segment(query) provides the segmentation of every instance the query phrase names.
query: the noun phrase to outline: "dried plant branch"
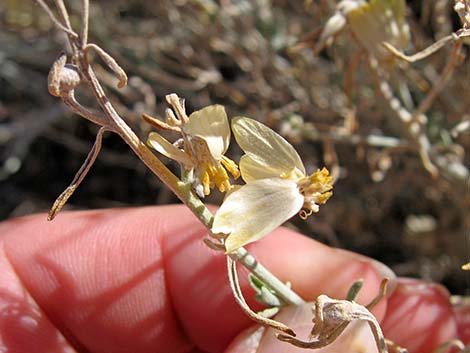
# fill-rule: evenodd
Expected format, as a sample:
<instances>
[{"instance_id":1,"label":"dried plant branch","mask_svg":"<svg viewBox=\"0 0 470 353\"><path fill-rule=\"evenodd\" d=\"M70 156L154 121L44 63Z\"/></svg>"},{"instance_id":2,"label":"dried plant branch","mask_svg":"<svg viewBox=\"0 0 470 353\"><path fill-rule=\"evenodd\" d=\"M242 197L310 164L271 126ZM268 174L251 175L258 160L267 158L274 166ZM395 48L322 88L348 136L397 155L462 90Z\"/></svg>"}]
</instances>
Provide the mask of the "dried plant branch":
<instances>
[{"instance_id":1,"label":"dried plant branch","mask_svg":"<svg viewBox=\"0 0 470 353\"><path fill-rule=\"evenodd\" d=\"M417 109L413 113L412 121L416 119L427 111L437 96L442 90L447 82L451 77L454 70L459 63L460 53L463 43L460 36L454 33L441 39L420 52L411 56L407 56L395 48L390 44L386 42L382 43L389 51L397 57L408 62L414 62L423 59L436 52L450 41L454 41L454 46L451 54L437 82L433 85L431 90L427 94L425 98L421 101Z\"/></svg>"},{"instance_id":2,"label":"dried plant branch","mask_svg":"<svg viewBox=\"0 0 470 353\"><path fill-rule=\"evenodd\" d=\"M349 105L353 106L353 92L355 84L354 81L354 76L362 59L363 53L357 50L349 61L344 77L343 81L344 81L343 85L345 90L346 96L348 97Z\"/></svg>"},{"instance_id":3,"label":"dried plant branch","mask_svg":"<svg viewBox=\"0 0 470 353\"><path fill-rule=\"evenodd\" d=\"M87 45L88 41L88 37L89 17L89 0L82 0L82 11L81 16L82 14L81 29L81 47L83 48Z\"/></svg>"},{"instance_id":4,"label":"dried plant branch","mask_svg":"<svg viewBox=\"0 0 470 353\"><path fill-rule=\"evenodd\" d=\"M95 44L91 43L89 44L85 44L84 49L85 55L88 55L88 52L92 49L96 51L97 53L107 65L115 74L119 80L117 87L122 89L127 83L128 79L126 73L112 57L100 47Z\"/></svg>"},{"instance_id":5,"label":"dried plant branch","mask_svg":"<svg viewBox=\"0 0 470 353\"><path fill-rule=\"evenodd\" d=\"M161 120L144 113L143 115L142 113L142 118L149 124L154 127L158 129L167 130L176 132L179 131L179 128L168 124Z\"/></svg>"},{"instance_id":6,"label":"dried plant branch","mask_svg":"<svg viewBox=\"0 0 470 353\"><path fill-rule=\"evenodd\" d=\"M388 352L384 337L381 329L375 317L369 312L367 308L357 303L345 300L335 300L330 298L325 295L320 295L315 302L315 313L314 326L311 333L311 337L316 337L316 341L305 341L292 337L280 334L276 335L279 340L290 343L295 346L308 349L315 349L324 347L334 342L353 320L363 320L368 323L374 336L377 346L379 352L384 353Z\"/></svg>"},{"instance_id":7,"label":"dried plant branch","mask_svg":"<svg viewBox=\"0 0 470 353\"><path fill-rule=\"evenodd\" d=\"M277 335L277 338L281 341L289 343L297 347L305 349L318 349L326 346L334 342L339 336L347 327L349 324L349 322L344 322L339 325L328 335L324 336L322 340L314 341L305 341L288 336L282 335Z\"/></svg>"},{"instance_id":8,"label":"dried plant branch","mask_svg":"<svg viewBox=\"0 0 470 353\"><path fill-rule=\"evenodd\" d=\"M387 80L388 76L386 72L380 68L378 61L374 58L370 56L369 60L370 66L375 74L380 92L388 103L390 108L397 116L408 133L410 140L416 145L424 167L433 176L438 176L438 170L431 160L430 153L431 145L425 133L423 124L427 119L422 115L414 119L412 114L408 111L394 95L391 87Z\"/></svg>"},{"instance_id":9,"label":"dried plant branch","mask_svg":"<svg viewBox=\"0 0 470 353\"><path fill-rule=\"evenodd\" d=\"M299 305L305 302L304 300L294 292L280 280L269 272L265 267L254 258L244 247L238 249L235 253L229 255L241 263L257 277L261 280L271 289L275 292L277 297L282 300L285 304L292 305Z\"/></svg>"},{"instance_id":10,"label":"dried plant branch","mask_svg":"<svg viewBox=\"0 0 470 353\"><path fill-rule=\"evenodd\" d=\"M441 176L450 181L457 184L461 190L465 190L468 186L468 169L461 162L453 162L455 165L450 169L448 160L439 155L432 154L432 146L424 128L428 118L423 114L413 114L408 111L398 99L394 96L393 91L388 81L388 73L381 68L375 58L370 57L369 62L378 82L379 89L392 111L395 113L408 135L409 141L416 146L424 168L434 177ZM432 97L420 106L420 109L427 109L431 102L442 88L440 85L435 92L431 90ZM443 72L444 77L451 74L456 64L454 61L446 66ZM455 47L455 61L458 61L461 44L460 40ZM448 78L445 77L437 82L443 85Z\"/></svg>"},{"instance_id":11,"label":"dried plant branch","mask_svg":"<svg viewBox=\"0 0 470 353\"><path fill-rule=\"evenodd\" d=\"M439 347L432 352L435 353L444 353L449 351L452 349L456 349L458 353L459 352L465 353L470 351L470 347L466 347L465 345L462 341L457 339L454 339L443 343L438 346Z\"/></svg>"},{"instance_id":12,"label":"dried plant branch","mask_svg":"<svg viewBox=\"0 0 470 353\"><path fill-rule=\"evenodd\" d=\"M106 126L106 118L104 114L98 111L82 106L75 98L74 91L70 91L62 96L61 97L63 103L69 107L73 112L90 121L100 126Z\"/></svg>"},{"instance_id":13,"label":"dried plant branch","mask_svg":"<svg viewBox=\"0 0 470 353\"><path fill-rule=\"evenodd\" d=\"M467 133L470 132L470 120L467 116L467 119L460 122L455 126L452 128L451 133L452 137L456 138L461 134L467 132Z\"/></svg>"},{"instance_id":14,"label":"dried plant branch","mask_svg":"<svg viewBox=\"0 0 470 353\"><path fill-rule=\"evenodd\" d=\"M408 353L408 351L407 349L402 347L394 342L386 338L385 337L385 342L389 351L397 353Z\"/></svg>"},{"instance_id":15,"label":"dried plant branch","mask_svg":"<svg viewBox=\"0 0 470 353\"><path fill-rule=\"evenodd\" d=\"M443 38L421 52L413 56L407 56L394 47L394 44L401 48L405 47L408 41L408 27L404 15L405 2L403 1L396 7L390 5L383 5L393 13L395 17L385 19L384 7L380 9L379 2L372 4L353 2L354 7L345 9L344 15L348 18L348 25L358 44L368 53L370 66L375 74L378 88L391 109L395 113L402 125L404 131L408 136L408 140L417 149L424 168L434 177L442 176L449 181L458 183L459 187L467 188L468 169L460 162L449 162L445 157L435 154L431 143L426 133L427 118L423 113L428 109L451 75L457 63L458 53L447 64L439 80L438 84L434 86L414 114L409 111L398 98L396 98L389 83L390 75L388 62L384 60L379 47L385 48L396 57L408 61L416 61L434 53L450 41L456 43L454 49L458 51L465 37L470 36L470 12L467 0L455 0L454 9L458 14L463 24L462 28L456 32ZM375 25L377 29L383 29L383 33L377 34L371 30ZM364 6L362 12L354 11L359 7ZM349 5L351 2L340 2L344 5ZM400 26L400 30L396 32L396 26ZM448 165L452 164L452 168Z\"/></svg>"},{"instance_id":16,"label":"dried plant branch","mask_svg":"<svg viewBox=\"0 0 470 353\"><path fill-rule=\"evenodd\" d=\"M69 15L63 0L54 0L54 2L58 11L62 21L65 25L67 28L72 29Z\"/></svg>"},{"instance_id":17,"label":"dried plant branch","mask_svg":"<svg viewBox=\"0 0 470 353\"><path fill-rule=\"evenodd\" d=\"M101 127L96 135L96 139L93 146L79 170L76 174L70 185L66 188L56 200L50 210L48 214L47 220L50 221L54 219L57 214L63 207L83 180L96 160L97 156L98 156L101 149L102 141L102 137L107 128Z\"/></svg>"},{"instance_id":18,"label":"dried plant branch","mask_svg":"<svg viewBox=\"0 0 470 353\"><path fill-rule=\"evenodd\" d=\"M440 76L438 81L433 85L431 90L427 94L425 98L421 101L418 107L413 114L413 119L425 113L430 107L435 99L442 90L452 75L454 70L458 65L460 61L460 54L463 43L462 41L457 41L455 44L451 54Z\"/></svg>"},{"instance_id":19,"label":"dried plant branch","mask_svg":"<svg viewBox=\"0 0 470 353\"><path fill-rule=\"evenodd\" d=\"M292 337L280 334L276 336L280 341L288 342L300 348L313 349L322 348L334 342L353 320L363 320L368 323L373 334L377 345L378 351L382 353L388 353L387 346L381 329L375 317L368 311L379 302L386 295L386 289L389 279L385 278L381 283L379 293L366 307L349 300L335 300L330 298L325 295L320 295L315 302L314 310L315 314L314 321L314 326L311 332L311 336L317 339L314 341L305 341Z\"/></svg>"},{"instance_id":20,"label":"dried plant branch","mask_svg":"<svg viewBox=\"0 0 470 353\"><path fill-rule=\"evenodd\" d=\"M457 40L458 36L453 33L453 34L447 36L442 38L436 42L435 42L426 48L419 52L410 56L403 53L399 50L395 48L392 44L385 42L381 44L395 56L400 59L412 63L421 60L433 54L438 51L449 42Z\"/></svg>"},{"instance_id":21,"label":"dried plant branch","mask_svg":"<svg viewBox=\"0 0 470 353\"><path fill-rule=\"evenodd\" d=\"M38 4L46 13L50 19L57 28L58 29L66 33L74 38L78 38L78 34L76 33L71 29L63 25L56 17L53 13L48 5L42 0L35 0Z\"/></svg>"},{"instance_id":22,"label":"dried plant branch","mask_svg":"<svg viewBox=\"0 0 470 353\"><path fill-rule=\"evenodd\" d=\"M230 285L235 299L245 314L249 317L254 321L262 325L271 327L276 330L281 331L291 336L295 336L295 332L282 323L265 317L253 311L248 305L245 300L239 284L237 271L236 268L236 260L234 260L229 256L227 256L227 268Z\"/></svg>"},{"instance_id":23,"label":"dried plant branch","mask_svg":"<svg viewBox=\"0 0 470 353\"><path fill-rule=\"evenodd\" d=\"M378 304L382 298L386 295L388 283L390 282L389 278L384 278L381 282L379 292L373 299L370 303L366 305L366 307L369 311L370 310Z\"/></svg>"}]
</instances>

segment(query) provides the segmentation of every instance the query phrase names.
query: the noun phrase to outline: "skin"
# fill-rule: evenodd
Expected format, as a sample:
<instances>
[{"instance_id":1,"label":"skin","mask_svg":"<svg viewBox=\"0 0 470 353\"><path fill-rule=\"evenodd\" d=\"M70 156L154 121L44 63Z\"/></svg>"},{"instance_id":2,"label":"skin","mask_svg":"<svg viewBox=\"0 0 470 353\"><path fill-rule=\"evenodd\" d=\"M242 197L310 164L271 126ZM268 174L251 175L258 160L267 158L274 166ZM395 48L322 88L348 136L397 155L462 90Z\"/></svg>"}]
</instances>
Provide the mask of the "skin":
<instances>
[{"instance_id":1,"label":"skin","mask_svg":"<svg viewBox=\"0 0 470 353\"><path fill-rule=\"evenodd\" d=\"M73 352L120 353L191 352L189 353L235 351L237 345L244 344L242 335L252 324L235 303L228 285L224 255L207 248L201 241L206 234L205 230L184 206L160 206L155 207L74 212L63 212L52 222L47 222L44 214L10 220L0 225L0 351L23 353ZM390 270L374 261L349 252L333 249L286 229L280 228L271 235L248 247L255 257L283 281L290 281L298 294L311 301L322 293L334 298L343 298L351 284L360 277L366 281L357 301L366 304L376 295L382 276L392 277L391 290L396 280ZM255 310L261 307L252 300L253 292L246 283L246 270L239 268L242 287L249 304ZM393 308L387 308L387 297L374 308L374 313L379 320L383 320L386 310L393 313ZM410 325L417 324L426 318L417 317ZM435 332L429 331L422 334L432 336ZM285 345L283 352L292 352Z\"/></svg>"}]
</instances>

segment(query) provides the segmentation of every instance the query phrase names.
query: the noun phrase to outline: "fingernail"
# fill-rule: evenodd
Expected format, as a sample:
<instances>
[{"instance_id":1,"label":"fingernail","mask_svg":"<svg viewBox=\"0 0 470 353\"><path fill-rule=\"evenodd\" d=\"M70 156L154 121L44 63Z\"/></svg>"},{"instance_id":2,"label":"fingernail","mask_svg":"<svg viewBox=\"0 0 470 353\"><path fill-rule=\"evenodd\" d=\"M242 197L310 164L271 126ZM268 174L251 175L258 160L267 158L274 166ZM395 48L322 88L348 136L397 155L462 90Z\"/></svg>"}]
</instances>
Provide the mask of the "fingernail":
<instances>
[{"instance_id":1,"label":"fingernail","mask_svg":"<svg viewBox=\"0 0 470 353\"><path fill-rule=\"evenodd\" d=\"M388 298L392 294L396 287L396 274L386 265L379 261L374 259L348 250L340 249L335 249L335 251L339 252L355 261L359 261L368 263L375 271L377 273L378 277L382 279L387 278L389 279L386 295Z\"/></svg>"}]
</instances>

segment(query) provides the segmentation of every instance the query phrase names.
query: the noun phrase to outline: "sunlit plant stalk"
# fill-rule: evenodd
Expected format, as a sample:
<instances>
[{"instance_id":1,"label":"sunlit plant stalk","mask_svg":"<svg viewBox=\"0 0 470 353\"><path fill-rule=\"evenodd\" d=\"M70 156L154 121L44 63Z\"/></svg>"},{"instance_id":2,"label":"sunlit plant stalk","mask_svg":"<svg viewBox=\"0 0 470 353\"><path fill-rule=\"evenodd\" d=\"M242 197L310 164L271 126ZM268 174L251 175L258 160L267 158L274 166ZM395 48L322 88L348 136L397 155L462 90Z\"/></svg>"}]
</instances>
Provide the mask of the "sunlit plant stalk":
<instances>
[{"instance_id":1,"label":"sunlit plant stalk","mask_svg":"<svg viewBox=\"0 0 470 353\"><path fill-rule=\"evenodd\" d=\"M115 74L119 80L118 87L123 87L127 82L127 76L112 57L97 45L87 43L87 37L89 1L83 0L82 27L82 32L79 36L71 26L67 10L62 0L55 0L60 19L56 18L49 6L42 0L35 0L46 12L56 27L67 35L71 50L71 63L67 65L67 58L66 54L61 54L52 67L49 77L49 93L59 97L75 113L100 126L101 126L92 150L69 187L59 196L51 210L48 219L52 220L76 189L96 159L101 146L101 138L104 132L109 131L116 133L129 145L134 152L156 176L175 193L178 198L184 203L210 232L214 216L192 190L191 185L179 179L161 162L137 136L119 115L107 97L89 62L87 54L90 50L94 50ZM300 305L304 302L302 298L272 274L250 254L243 247L230 254L231 258L240 262L272 289L284 304ZM82 82L86 80L103 112L98 112L83 106L75 100L74 91Z\"/></svg>"}]
</instances>

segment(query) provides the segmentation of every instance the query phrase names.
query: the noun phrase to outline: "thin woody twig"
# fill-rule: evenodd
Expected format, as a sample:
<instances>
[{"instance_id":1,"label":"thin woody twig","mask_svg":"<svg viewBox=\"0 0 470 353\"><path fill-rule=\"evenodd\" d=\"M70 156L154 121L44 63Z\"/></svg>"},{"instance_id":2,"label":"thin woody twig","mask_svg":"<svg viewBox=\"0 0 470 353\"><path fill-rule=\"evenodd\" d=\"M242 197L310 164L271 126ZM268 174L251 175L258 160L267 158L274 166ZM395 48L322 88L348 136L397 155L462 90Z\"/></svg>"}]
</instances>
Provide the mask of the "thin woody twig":
<instances>
[{"instance_id":1,"label":"thin woody twig","mask_svg":"<svg viewBox=\"0 0 470 353\"><path fill-rule=\"evenodd\" d=\"M88 41L88 37L89 17L89 0L82 0L82 13L81 34L81 40L82 48L83 48L87 45Z\"/></svg>"},{"instance_id":2,"label":"thin woody twig","mask_svg":"<svg viewBox=\"0 0 470 353\"><path fill-rule=\"evenodd\" d=\"M305 302L304 300L288 287L285 284L272 274L248 252L245 248L241 247L236 252L229 254L232 258L237 260L241 263L257 277L264 282L267 287L275 291L277 297L282 300L285 304L294 305L299 305Z\"/></svg>"},{"instance_id":3,"label":"thin woody twig","mask_svg":"<svg viewBox=\"0 0 470 353\"><path fill-rule=\"evenodd\" d=\"M408 353L408 350L402 347L393 341L389 339L385 338L385 344L386 344L389 351L397 353Z\"/></svg>"},{"instance_id":4,"label":"thin woody twig","mask_svg":"<svg viewBox=\"0 0 470 353\"><path fill-rule=\"evenodd\" d=\"M461 340L457 339L453 339L439 345L436 350L435 349L433 353L444 353L450 351L451 348L455 348L458 352L466 352L466 348L464 343Z\"/></svg>"},{"instance_id":5,"label":"thin woody twig","mask_svg":"<svg viewBox=\"0 0 470 353\"><path fill-rule=\"evenodd\" d=\"M418 107L413 114L413 118L414 118L423 114L428 110L439 93L441 92L445 85L452 75L454 70L457 66L459 62L460 51L464 42L458 40L455 44L449 59L446 64L440 76L438 81L433 85L431 90L427 94L425 98L421 101Z\"/></svg>"},{"instance_id":6,"label":"thin woody twig","mask_svg":"<svg viewBox=\"0 0 470 353\"><path fill-rule=\"evenodd\" d=\"M373 299L370 303L366 305L366 307L369 311L370 310L378 304L382 298L386 295L388 283L390 282L389 278L385 278L381 281L380 286L379 293Z\"/></svg>"},{"instance_id":7,"label":"thin woody twig","mask_svg":"<svg viewBox=\"0 0 470 353\"><path fill-rule=\"evenodd\" d=\"M439 50L449 42L456 40L459 38L454 34L452 34L442 38L421 51L413 55L408 56L397 49L391 44L383 41L382 45L388 50L395 56L400 59L412 63L421 60L433 54Z\"/></svg>"},{"instance_id":8,"label":"thin woody twig","mask_svg":"<svg viewBox=\"0 0 470 353\"><path fill-rule=\"evenodd\" d=\"M315 302L314 310L315 314L314 325L310 335L318 339L314 341L304 341L296 338L278 334L277 338L284 342L288 342L301 348L320 348L330 344L342 333L353 320L365 320L369 325L374 336L379 352L383 353L387 353L387 345L380 327L375 317L368 311L372 308L385 296L387 285L390 279L386 278L381 281L379 292L373 300L368 305L364 306L358 304L351 300L334 300L324 295L320 295ZM338 324L333 323L338 320L342 321ZM330 318L334 325L329 321Z\"/></svg>"},{"instance_id":9,"label":"thin woody twig","mask_svg":"<svg viewBox=\"0 0 470 353\"><path fill-rule=\"evenodd\" d=\"M54 0L54 1L59 12L61 18L66 27L72 30L70 19L68 12L64 3L63 0Z\"/></svg>"},{"instance_id":10,"label":"thin woody twig","mask_svg":"<svg viewBox=\"0 0 470 353\"><path fill-rule=\"evenodd\" d=\"M70 18L66 7L63 1L64 0L54 0L57 9L59 13L59 15L63 23L69 30L73 31L73 29L71 25ZM79 37L77 36L72 36L68 36L70 46L74 54L77 54L78 49L81 47L79 41L78 42Z\"/></svg>"},{"instance_id":11,"label":"thin woody twig","mask_svg":"<svg viewBox=\"0 0 470 353\"><path fill-rule=\"evenodd\" d=\"M375 74L378 81L378 87L382 95L389 105L392 111L395 112L404 127L409 134L409 137L412 143L416 144L424 168L433 176L437 176L439 172L436 166L433 164L429 155L431 147L430 141L424 131L422 121L426 118L422 115L417 119L413 119L413 115L407 110L395 96L391 87L387 80L387 75L380 67L377 61L374 57L369 57L369 63L371 68Z\"/></svg>"},{"instance_id":12,"label":"thin woody twig","mask_svg":"<svg viewBox=\"0 0 470 353\"><path fill-rule=\"evenodd\" d=\"M278 334L277 337L280 341L288 342L297 347L309 349L315 349L327 346L335 341L344 331L351 322L357 320L362 320L367 322L372 332L379 352L384 353L388 352L384 337L381 328L373 314L365 307L357 303L345 300L338 300L332 299L324 295L320 295L315 302L314 313L315 311L314 326L311 332L311 336L316 338L312 341L305 341L289 336Z\"/></svg>"},{"instance_id":13,"label":"thin woody twig","mask_svg":"<svg viewBox=\"0 0 470 353\"><path fill-rule=\"evenodd\" d=\"M178 127L173 126L161 120L144 113L143 115L142 113L142 118L149 124L154 127L158 129L173 131L177 132L181 129Z\"/></svg>"},{"instance_id":14,"label":"thin woody twig","mask_svg":"<svg viewBox=\"0 0 470 353\"><path fill-rule=\"evenodd\" d=\"M64 26L55 16L47 4L42 0L35 0L40 7L44 10L50 19L56 27L66 33L75 38L78 38L78 34L76 33L71 29Z\"/></svg>"},{"instance_id":15,"label":"thin woody twig","mask_svg":"<svg viewBox=\"0 0 470 353\"><path fill-rule=\"evenodd\" d=\"M295 336L295 333L288 327L282 323L275 320L270 319L256 313L249 307L244 298L239 284L237 271L236 268L236 261L229 256L227 256L227 268L229 279L230 284L234 297L236 301L247 316L251 318L254 321L260 324L271 327L275 329L283 332L291 336Z\"/></svg>"},{"instance_id":16,"label":"thin woody twig","mask_svg":"<svg viewBox=\"0 0 470 353\"><path fill-rule=\"evenodd\" d=\"M100 47L95 44L91 43L85 45L84 50L86 56L91 49L97 52L97 53L107 65L115 74L119 80L117 87L122 89L126 85L128 80L127 76L125 72L116 61L116 60L112 57Z\"/></svg>"},{"instance_id":17,"label":"thin woody twig","mask_svg":"<svg viewBox=\"0 0 470 353\"><path fill-rule=\"evenodd\" d=\"M100 126L104 126L107 125L107 121L106 116L102 113L98 111L87 108L80 104L75 98L74 91L69 91L68 93L61 96L63 103L69 107L73 112L90 121Z\"/></svg>"},{"instance_id":18,"label":"thin woody twig","mask_svg":"<svg viewBox=\"0 0 470 353\"><path fill-rule=\"evenodd\" d=\"M56 200L50 210L48 214L47 220L50 221L54 219L57 214L63 207L83 180L88 173L91 167L94 163L101 149L102 141L102 137L107 128L101 127L98 132L93 146L79 170L76 174L70 185L66 188Z\"/></svg>"},{"instance_id":19,"label":"thin woody twig","mask_svg":"<svg viewBox=\"0 0 470 353\"><path fill-rule=\"evenodd\" d=\"M470 121L467 116L467 120L464 120L460 122L455 126L452 128L451 133L452 137L456 138L461 134L465 132L470 132Z\"/></svg>"}]
</instances>

